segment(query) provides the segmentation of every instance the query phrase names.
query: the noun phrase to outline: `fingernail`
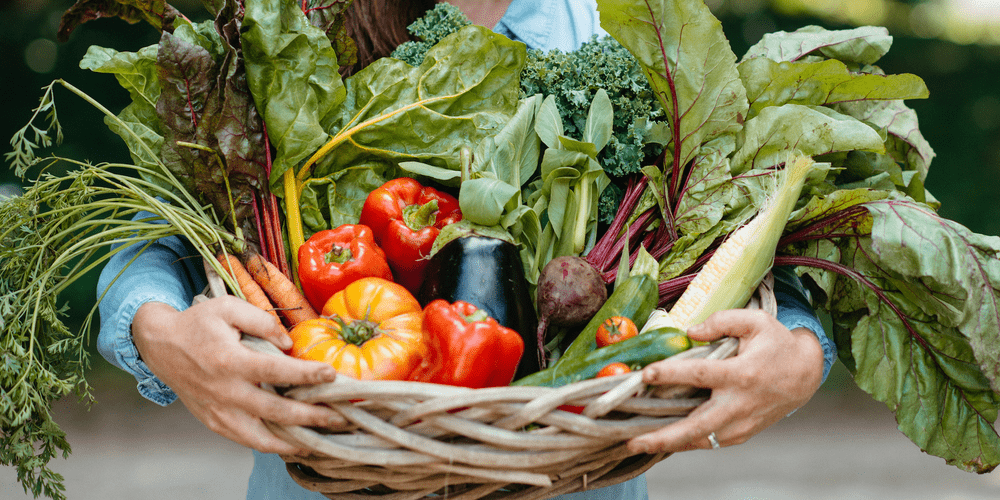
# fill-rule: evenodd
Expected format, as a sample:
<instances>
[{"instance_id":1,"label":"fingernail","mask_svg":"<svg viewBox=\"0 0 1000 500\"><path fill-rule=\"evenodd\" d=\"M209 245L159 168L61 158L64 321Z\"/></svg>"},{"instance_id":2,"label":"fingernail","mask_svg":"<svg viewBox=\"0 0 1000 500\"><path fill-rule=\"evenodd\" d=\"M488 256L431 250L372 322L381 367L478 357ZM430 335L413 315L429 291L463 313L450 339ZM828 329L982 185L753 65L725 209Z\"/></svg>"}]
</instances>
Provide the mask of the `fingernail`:
<instances>
[{"instance_id":1,"label":"fingernail","mask_svg":"<svg viewBox=\"0 0 1000 500\"><path fill-rule=\"evenodd\" d=\"M279 338L279 348L283 350L290 350L293 346L293 341L289 336L285 335Z\"/></svg>"},{"instance_id":2,"label":"fingernail","mask_svg":"<svg viewBox=\"0 0 1000 500\"><path fill-rule=\"evenodd\" d=\"M690 336L692 334L697 335L701 333L705 330L705 327L703 323L699 323L688 328L687 332Z\"/></svg>"}]
</instances>

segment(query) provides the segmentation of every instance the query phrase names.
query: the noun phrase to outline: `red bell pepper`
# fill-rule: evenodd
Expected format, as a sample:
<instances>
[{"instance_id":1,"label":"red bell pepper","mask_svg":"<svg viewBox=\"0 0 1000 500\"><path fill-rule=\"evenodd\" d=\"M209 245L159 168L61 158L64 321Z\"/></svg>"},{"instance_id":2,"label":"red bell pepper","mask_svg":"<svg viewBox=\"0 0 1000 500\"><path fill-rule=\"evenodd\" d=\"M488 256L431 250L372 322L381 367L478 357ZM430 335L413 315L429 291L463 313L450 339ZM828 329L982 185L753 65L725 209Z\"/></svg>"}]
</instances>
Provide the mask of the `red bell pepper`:
<instances>
[{"instance_id":1,"label":"red bell pepper","mask_svg":"<svg viewBox=\"0 0 1000 500\"><path fill-rule=\"evenodd\" d=\"M421 365L411 375L410 380L476 388L508 385L512 380L524 349L524 342L517 332L501 325L483 311L464 301L449 302L438 298L424 308L423 328L428 340L428 353Z\"/></svg>"},{"instance_id":2,"label":"red bell pepper","mask_svg":"<svg viewBox=\"0 0 1000 500\"><path fill-rule=\"evenodd\" d=\"M368 226L344 224L334 229L320 231L311 236L298 250L298 275L304 294L312 306L318 311L322 310L328 299L354 281L366 277L377 277L392 281L392 275L384 253L375 243L372 230Z\"/></svg>"},{"instance_id":3,"label":"red bell pepper","mask_svg":"<svg viewBox=\"0 0 1000 500\"><path fill-rule=\"evenodd\" d=\"M391 180L371 192L364 203L360 216L360 223L372 227L376 243L384 250L395 280L416 295L422 283L427 260L434 241L444 226L459 221L462 217L457 198L430 187L425 187L412 178L401 177Z\"/></svg>"}]
</instances>

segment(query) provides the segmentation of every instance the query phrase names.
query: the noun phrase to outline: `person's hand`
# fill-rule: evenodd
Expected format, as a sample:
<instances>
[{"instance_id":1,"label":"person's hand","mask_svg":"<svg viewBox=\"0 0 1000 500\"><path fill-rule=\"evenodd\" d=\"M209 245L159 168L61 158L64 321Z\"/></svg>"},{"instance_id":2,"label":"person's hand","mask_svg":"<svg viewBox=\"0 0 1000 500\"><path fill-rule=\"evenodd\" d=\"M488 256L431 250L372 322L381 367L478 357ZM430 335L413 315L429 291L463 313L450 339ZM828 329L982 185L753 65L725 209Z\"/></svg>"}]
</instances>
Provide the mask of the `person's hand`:
<instances>
[{"instance_id":1,"label":"person's hand","mask_svg":"<svg viewBox=\"0 0 1000 500\"><path fill-rule=\"evenodd\" d=\"M760 311L733 309L712 314L704 323L689 328L688 335L693 340L710 342L725 336L740 338L737 356L722 360L688 359L663 360L649 365L643 369L643 381L648 384L679 384L711 389L711 397L683 419L660 429L631 439L628 443L629 450L635 453L671 452L712 448L709 436L713 431L720 446L739 445L806 403L820 386L823 372L823 352L816 335L804 327L790 331L770 315Z\"/></svg>"},{"instance_id":2,"label":"person's hand","mask_svg":"<svg viewBox=\"0 0 1000 500\"><path fill-rule=\"evenodd\" d=\"M282 330L272 315L236 297L224 296L199 303L181 312L163 303L151 302L141 306L134 317L132 327L133 339L142 359L153 373L175 392L191 413L211 430L235 442L267 453L300 454L305 452L275 436L263 423L262 418L284 425L337 426L346 423L341 415L329 408L295 401L265 391L257 384L266 383L274 385L323 383L335 380L336 372L330 365L255 352L240 344L240 332L266 339L282 349L290 348L292 341Z\"/></svg>"}]
</instances>

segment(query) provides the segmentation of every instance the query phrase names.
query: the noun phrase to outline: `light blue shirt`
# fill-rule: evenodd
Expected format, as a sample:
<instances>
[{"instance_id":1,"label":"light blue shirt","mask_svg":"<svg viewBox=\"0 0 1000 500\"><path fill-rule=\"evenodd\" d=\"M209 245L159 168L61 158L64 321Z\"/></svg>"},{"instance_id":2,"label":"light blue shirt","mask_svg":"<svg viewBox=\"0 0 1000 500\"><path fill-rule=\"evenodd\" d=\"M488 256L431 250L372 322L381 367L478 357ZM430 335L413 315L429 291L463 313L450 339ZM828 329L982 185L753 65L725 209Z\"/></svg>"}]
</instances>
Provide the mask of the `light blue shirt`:
<instances>
[{"instance_id":1,"label":"light blue shirt","mask_svg":"<svg viewBox=\"0 0 1000 500\"><path fill-rule=\"evenodd\" d=\"M179 237L161 239L137 256L140 244L122 251L110 259L100 277L98 291L108 290L100 304L101 327L98 342L99 351L107 360L135 377L138 389L143 396L161 405L169 404L177 398L174 392L155 377L141 360L131 338L131 321L140 305L152 301L165 303L179 310L186 309L205 284L199 258L189 258L194 253ZM496 32L525 43L529 47L545 50L558 49L565 51L574 50L597 34L602 36L607 33L601 28L594 0L513 0L505 14L494 28ZM779 301L778 319L789 329L802 326L816 333L824 348L824 380L835 359L835 349L812 310L802 286L793 271L777 269L776 295ZM321 500L327 497L298 486L286 471L284 461L278 456L254 451L254 466L250 475L247 500ZM648 499L645 476L640 476L635 479L601 489L559 496L559 500L643 500Z\"/></svg>"}]
</instances>

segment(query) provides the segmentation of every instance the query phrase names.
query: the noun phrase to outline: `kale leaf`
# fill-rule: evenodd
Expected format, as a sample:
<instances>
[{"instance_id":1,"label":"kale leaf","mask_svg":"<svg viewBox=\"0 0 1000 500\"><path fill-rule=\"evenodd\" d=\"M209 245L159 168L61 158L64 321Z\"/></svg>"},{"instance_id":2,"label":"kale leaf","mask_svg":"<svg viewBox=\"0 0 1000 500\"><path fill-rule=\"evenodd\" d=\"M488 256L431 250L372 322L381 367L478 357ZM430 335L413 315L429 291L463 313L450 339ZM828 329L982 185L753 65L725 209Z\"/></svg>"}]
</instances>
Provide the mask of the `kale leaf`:
<instances>
[{"instance_id":1,"label":"kale leaf","mask_svg":"<svg viewBox=\"0 0 1000 500\"><path fill-rule=\"evenodd\" d=\"M662 141L653 138L663 127L656 122L665 115L637 61L618 41L610 37L595 37L574 51L566 52L558 50L544 51L535 49L528 51L525 67L521 75L521 89L524 96L539 94L554 96L567 136L580 139L591 103L598 89L603 88L609 94L614 110L613 134L607 146L601 151L598 160L607 174L614 179L638 173L643 166L662 152ZM449 4L441 3L407 28L417 40L400 45L390 56L419 67L428 50L440 40L471 23L463 13ZM621 198L622 189L608 189L601 195L599 220L609 223Z\"/></svg>"}]
</instances>

